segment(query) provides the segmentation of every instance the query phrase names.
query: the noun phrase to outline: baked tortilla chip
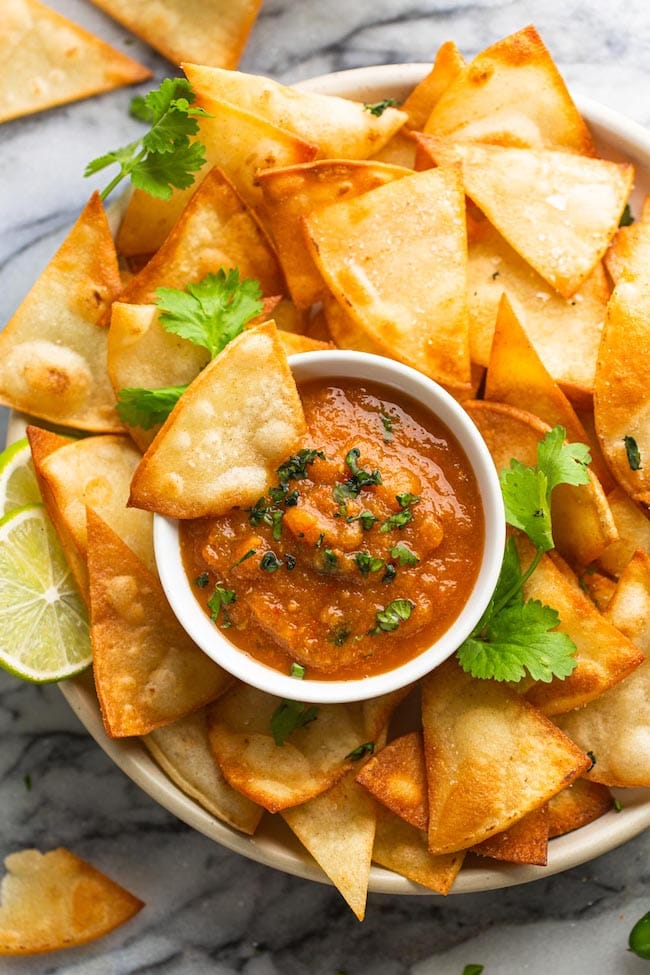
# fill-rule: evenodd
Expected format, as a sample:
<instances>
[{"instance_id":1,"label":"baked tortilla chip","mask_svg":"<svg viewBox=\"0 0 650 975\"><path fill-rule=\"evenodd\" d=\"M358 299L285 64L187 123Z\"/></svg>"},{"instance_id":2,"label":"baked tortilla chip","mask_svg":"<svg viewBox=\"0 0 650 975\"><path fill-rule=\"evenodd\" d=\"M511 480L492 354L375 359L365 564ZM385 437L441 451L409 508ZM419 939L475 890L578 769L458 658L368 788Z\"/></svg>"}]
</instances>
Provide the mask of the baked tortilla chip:
<instances>
[{"instance_id":1,"label":"baked tortilla chip","mask_svg":"<svg viewBox=\"0 0 650 975\"><path fill-rule=\"evenodd\" d=\"M261 0L149 0L146 4L134 3L129 0L92 0L92 2L148 43L175 65L187 59L231 69L236 67L261 5Z\"/></svg>"},{"instance_id":2,"label":"baked tortilla chip","mask_svg":"<svg viewBox=\"0 0 650 975\"><path fill-rule=\"evenodd\" d=\"M636 280L645 273L650 261L650 197L646 197L644 201L641 218L629 225L620 227L607 253L605 260L607 269L614 283L618 284L619 280Z\"/></svg>"},{"instance_id":3,"label":"baked tortilla chip","mask_svg":"<svg viewBox=\"0 0 650 975\"><path fill-rule=\"evenodd\" d=\"M446 895L450 891L462 865L465 855L464 851L443 855L433 855L427 850L427 832L414 827L385 808L379 806L377 810L377 818L373 859L378 864L400 875L440 894Z\"/></svg>"},{"instance_id":4,"label":"baked tortilla chip","mask_svg":"<svg viewBox=\"0 0 650 975\"><path fill-rule=\"evenodd\" d=\"M635 280L622 279L616 287L610 300L599 352L594 391L594 413L596 428L603 453L616 480L634 500L650 506L650 394L648 386L650 371L650 273L646 267Z\"/></svg>"},{"instance_id":5,"label":"baked tortilla chip","mask_svg":"<svg viewBox=\"0 0 650 975\"><path fill-rule=\"evenodd\" d=\"M425 764L421 732L411 732L392 741L374 755L357 775L356 781L363 786L380 802L397 816L419 830L426 830L428 825L428 811Z\"/></svg>"},{"instance_id":6,"label":"baked tortilla chip","mask_svg":"<svg viewBox=\"0 0 650 975\"><path fill-rule=\"evenodd\" d=\"M302 405L274 324L268 323L245 331L232 341L206 367L185 392L148 449L133 477L129 504L176 518L192 518L223 514L232 507L252 505L266 490L278 465L296 448L306 429Z\"/></svg>"},{"instance_id":7,"label":"baked tortilla chip","mask_svg":"<svg viewBox=\"0 0 650 975\"><path fill-rule=\"evenodd\" d=\"M364 159L380 149L404 123L406 116L396 108L388 107L378 116L365 109L363 103L339 97L288 87L266 77L221 69L200 64L184 63L182 67L197 97L197 103L208 110L211 99L230 103L246 111L262 117L273 125L292 133L307 142L318 146L320 158L349 159Z\"/></svg>"},{"instance_id":8,"label":"baked tortilla chip","mask_svg":"<svg viewBox=\"0 0 650 975\"><path fill-rule=\"evenodd\" d=\"M141 739L159 766L183 792L198 802L214 816L236 829L249 835L254 834L264 810L232 788L225 780L209 746L206 711L199 711L151 732Z\"/></svg>"},{"instance_id":9,"label":"baked tortilla chip","mask_svg":"<svg viewBox=\"0 0 650 975\"><path fill-rule=\"evenodd\" d=\"M283 811L283 818L340 892L359 920L364 918L376 823L376 809L374 801L354 780L355 772L351 772L343 777L327 791L303 804Z\"/></svg>"},{"instance_id":10,"label":"baked tortilla chip","mask_svg":"<svg viewBox=\"0 0 650 975\"><path fill-rule=\"evenodd\" d=\"M438 381L453 387L469 386L470 372L466 283L467 260L464 198L457 168L450 167L409 175L350 200L323 207L305 218L309 246L317 265L335 297L374 343L390 356L416 368Z\"/></svg>"},{"instance_id":11,"label":"baked tortilla chip","mask_svg":"<svg viewBox=\"0 0 650 975\"><path fill-rule=\"evenodd\" d=\"M547 864L549 829L549 812L548 803L529 813L506 830L493 836L472 848L471 852L480 856L506 862L543 866Z\"/></svg>"},{"instance_id":12,"label":"baked tortilla chip","mask_svg":"<svg viewBox=\"0 0 650 975\"><path fill-rule=\"evenodd\" d=\"M365 742L374 741L381 730L380 720L385 719L384 711L368 712L368 702L345 704L321 705L314 709L314 718L290 734L281 746L276 744L271 729L272 717L282 703L280 699L240 683L208 709L208 730L211 748L226 779L234 788L272 813L299 805L323 793L355 766L349 756Z\"/></svg>"},{"instance_id":13,"label":"baked tortilla chip","mask_svg":"<svg viewBox=\"0 0 650 975\"><path fill-rule=\"evenodd\" d=\"M425 132L454 138L459 141L475 141L495 143L500 145L564 150L586 155L595 155L590 134L574 103L558 70L535 28L530 25L492 45L479 54L458 74L437 102L424 128Z\"/></svg>"},{"instance_id":14,"label":"baked tortilla chip","mask_svg":"<svg viewBox=\"0 0 650 975\"><path fill-rule=\"evenodd\" d=\"M540 275L565 298L570 298L580 287L602 258L618 227L620 217L630 192L634 174L633 166L562 152L451 142L427 135L417 135L418 142L438 165L461 164L465 191L508 242Z\"/></svg>"},{"instance_id":15,"label":"baked tortilla chip","mask_svg":"<svg viewBox=\"0 0 650 975\"><path fill-rule=\"evenodd\" d=\"M156 728L171 723L209 703L225 691L233 679L199 649L184 631L167 602L159 581L130 549L92 509L87 508L88 568L90 584L91 630L94 678L104 723L108 736L115 738L146 734Z\"/></svg>"},{"instance_id":16,"label":"baked tortilla chip","mask_svg":"<svg viewBox=\"0 0 650 975\"><path fill-rule=\"evenodd\" d=\"M422 79L405 100L400 107L408 116L405 126L406 129L423 130L432 112L442 96L452 83L459 75L465 66L465 61L454 41L447 41L442 44L438 50L432 67L428 74Z\"/></svg>"},{"instance_id":17,"label":"baked tortilla chip","mask_svg":"<svg viewBox=\"0 0 650 975\"><path fill-rule=\"evenodd\" d=\"M99 871L64 848L60 848L43 854L33 848L11 854L4 860L8 874L2 879L0 913L0 955L26 955L63 949L87 943L108 933L134 916L145 904Z\"/></svg>"},{"instance_id":18,"label":"baked tortilla chip","mask_svg":"<svg viewBox=\"0 0 650 975\"><path fill-rule=\"evenodd\" d=\"M598 783L581 778L575 780L568 788L559 793L550 800L548 806L548 832L549 838L563 835L590 823L614 807L613 797L607 788Z\"/></svg>"},{"instance_id":19,"label":"baked tortilla chip","mask_svg":"<svg viewBox=\"0 0 650 975\"><path fill-rule=\"evenodd\" d=\"M292 298L299 308L306 308L322 298L326 286L305 244L302 222L304 216L323 206L355 197L408 174L403 168L373 162L326 160L287 168L262 171L259 176L269 223Z\"/></svg>"},{"instance_id":20,"label":"baked tortilla chip","mask_svg":"<svg viewBox=\"0 0 650 975\"><path fill-rule=\"evenodd\" d=\"M636 551L641 550L650 555L650 518L622 489L617 487L608 496L608 501L616 526L619 538L610 545L599 557L599 563L605 571L615 578L619 577Z\"/></svg>"},{"instance_id":21,"label":"baked tortilla chip","mask_svg":"<svg viewBox=\"0 0 650 975\"><path fill-rule=\"evenodd\" d=\"M64 242L31 289L0 336L0 403L63 426L98 432L114 432L122 429L115 408L115 398L108 377L106 362L107 331L98 325L121 289L115 249L100 197L94 193Z\"/></svg>"},{"instance_id":22,"label":"baked tortilla chip","mask_svg":"<svg viewBox=\"0 0 650 975\"><path fill-rule=\"evenodd\" d=\"M594 474L589 470L590 483L578 486L561 484L554 489L551 501L554 541L559 552L573 565L583 567L599 556L617 537L617 531L602 488ZM484 438L498 471L509 467L511 459L515 458L527 466L535 466L537 462L537 445L551 428L532 414L509 405L484 401L471 401L463 404Z\"/></svg>"},{"instance_id":23,"label":"baked tortilla chip","mask_svg":"<svg viewBox=\"0 0 650 975\"><path fill-rule=\"evenodd\" d=\"M508 687L497 682L473 679L461 670L455 660L449 660L422 682L422 713L429 802L429 850L437 855L465 849L506 830L528 813L538 808L588 768L590 760L541 713Z\"/></svg>"},{"instance_id":24,"label":"baked tortilla chip","mask_svg":"<svg viewBox=\"0 0 650 975\"><path fill-rule=\"evenodd\" d=\"M151 71L37 0L4 0L0 23L0 48L3 53L3 68L0 83L0 122L47 109L119 87L143 81L151 76Z\"/></svg>"},{"instance_id":25,"label":"baked tortilla chip","mask_svg":"<svg viewBox=\"0 0 650 975\"><path fill-rule=\"evenodd\" d=\"M647 658L631 675L584 708L558 718L558 725L577 743L593 754L595 761L587 774L589 779L609 786L644 787L650 786L650 556L639 551L632 559L621 576L615 593L606 611L606 618L620 629Z\"/></svg>"}]
</instances>

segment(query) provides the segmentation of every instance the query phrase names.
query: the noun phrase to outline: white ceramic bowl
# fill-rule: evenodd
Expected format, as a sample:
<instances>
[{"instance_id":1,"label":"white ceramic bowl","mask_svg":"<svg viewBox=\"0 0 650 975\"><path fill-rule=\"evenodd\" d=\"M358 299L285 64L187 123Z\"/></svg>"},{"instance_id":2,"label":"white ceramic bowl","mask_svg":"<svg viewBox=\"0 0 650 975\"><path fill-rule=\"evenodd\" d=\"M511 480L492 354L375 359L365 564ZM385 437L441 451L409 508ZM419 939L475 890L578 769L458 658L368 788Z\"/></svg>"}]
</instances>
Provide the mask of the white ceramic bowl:
<instances>
[{"instance_id":1,"label":"white ceramic bowl","mask_svg":"<svg viewBox=\"0 0 650 975\"><path fill-rule=\"evenodd\" d=\"M389 671L372 676L345 680L297 680L255 659L235 645L207 616L200 605L184 568L180 542L179 522L158 515L154 516L154 541L157 566L164 590L178 620L197 645L223 668L241 680L275 696L315 703L331 703L361 700L381 695L413 683L451 656L479 621L493 593L500 571L505 541L504 509L497 473L483 439L465 411L443 388L416 370L390 359L356 351L325 350L292 355L289 361L297 383L315 379L352 379L380 384L407 395L426 408L450 430L464 450L479 487L485 520L485 540L478 576L466 603L456 620L437 641L416 657Z\"/></svg>"},{"instance_id":2,"label":"white ceramic bowl","mask_svg":"<svg viewBox=\"0 0 650 975\"><path fill-rule=\"evenodd\" d=\"M105 735L91 674L61 683L61 690L75 714L104 751L119 768L157 802L188 825L229 849L251 859L291 874L323 883L329 882L320 868L276 817L265 817L254 837L245 836L216 819L169 780L137 739L113 740ZM621 812L610 812L583 828L550 841L547 867L539 867L475 861L463 867L452 889L452 895L487 891L541 879L584 863L617 847L650 827L650 790L646 789L613 790L621 804ZM588 98L575 98L600 150L608 158L630 160L637 167L633 203L637 207L644 194L650 192L650 133L638 124ZM404 98L431 67L425 64L400 64L351 70L314 79L302 84L303 88L374 102L386 97ZM369 886L372 892L439 897L430 891L386 869L372 865ZM13 415L9 430L10 442L24 435L24 418Z\"/></svg>"}]
</instances>

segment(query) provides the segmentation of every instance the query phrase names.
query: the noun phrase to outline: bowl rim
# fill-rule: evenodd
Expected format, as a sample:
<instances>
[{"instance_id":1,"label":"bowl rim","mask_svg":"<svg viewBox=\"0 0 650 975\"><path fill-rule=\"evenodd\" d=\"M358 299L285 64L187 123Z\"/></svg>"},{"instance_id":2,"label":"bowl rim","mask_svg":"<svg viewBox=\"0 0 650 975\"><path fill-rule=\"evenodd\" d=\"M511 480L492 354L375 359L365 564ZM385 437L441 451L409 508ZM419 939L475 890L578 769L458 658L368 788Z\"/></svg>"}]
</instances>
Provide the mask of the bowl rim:
<instances>
[{"instance_id":1,"label":"bowl rim","mask_svg":"<svg viewBox=\"0 0 650 975\"><path fill-rule=\"evenodd\" d=\"M251 837L239 832L215 817L173 783L152 758L141 740L109 739L104 730L91 674L87 673L57 685L67 702L86 729L116 766L153 799L187 825L228 849L259 863L301 878L331 885L325 874L306 851L261 834ZM620 812L612 811L576 831L550 840L547 866L543 867L474 862L463 867L448 896L491 891L550 877L562 871L576 867L621 845L650 827L650 790L646 789L612 790L622 807ZM363 89L385 92L389 84L398 94L417 84L431 68L431 63L408 63L362 67L332 73L298 83L296 87L344 96L352 87L359 98ZM650 189L650 131L622 114L589 98L571 92L574 100L594 135L607 144L613 135L621 152L638 161L646 170L646 187ZM369 892L395 895L424 896L438 899L443 896L373 863L370 873ZM28 416L11 411L7 442L12 442L23 436ZM108 208L116 210L125 202L126 196Z\"/></svg>"},{"instance_id":2,"label":"bowl rim","mask_svg":"<svg viewBox=\"0 0 650 975\"><path fill-rule=\"evenodd\" d=\"M238 679L274 696L319 704L361 701L404 688L424 676L451 656L472 631L482 616L496 587L502 562L505 543L505 514L498 475L486 445L477 428L462 407L442 386L413 368L389 358L355 350L326 349L289 355L289 364L298 381L350 379L379 384L411 397L443 423L458 442L477 481L484 515L484 538L478 573L467 600L456 618L431 646L393 669L368 677L334 680L296 679L259 661L238 647L208 619L187 576L181 554L179 521L154 514L154 549L160 580L170 605L180 624L199 647L213 660Z\"/></svg>"}]
</instances>

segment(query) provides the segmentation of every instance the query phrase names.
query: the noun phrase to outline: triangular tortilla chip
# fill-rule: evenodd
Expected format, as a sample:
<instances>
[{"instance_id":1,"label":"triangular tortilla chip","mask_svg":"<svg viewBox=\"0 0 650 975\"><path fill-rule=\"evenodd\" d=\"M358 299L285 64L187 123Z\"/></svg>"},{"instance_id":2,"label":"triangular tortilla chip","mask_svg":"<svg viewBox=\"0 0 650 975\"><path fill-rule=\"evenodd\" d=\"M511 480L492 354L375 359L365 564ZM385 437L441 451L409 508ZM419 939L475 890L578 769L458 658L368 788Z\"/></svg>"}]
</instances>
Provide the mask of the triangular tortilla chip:
<instances>
[{"instance_id":1,"label":"triangular tortilla chip","mask_svg":"<svg viewBox=\"0 0 650 975\"><path fill-rule=\"evenodd\" d=\"M589 471L590 483L578 486L561 484L554 489L551 501L554 541L558 550L572 565L583 567L599 556L617 537L616 528L606 498L597 478ZM463 404L484 438L498 471L508 468L513 457L527 466L535 466L537 462L537 445L551 428L532 414L509 405L484 401L468 401Z\"/></svg>"},{"instance_id":2,"label":"triangular tortilla chip","mask_svg":"<svg viewBox=\"0 0 650 975\"><path fill-rule=\"evenodd\" d=\"M0 83L0 122L80 99L124 85L137 83L151 77L151 71L37 0L4 0L0 23L0 47L3 53L3 65Z\"/></svg>"},{"instance_id":3,"label":"triangular tortilla chip","mask_svg":"<svg viewBox=\"0 0 650 975\"><path fill-rule=\"evenodd\" d=\"M464 197L457 168L449 167L410 175L355 198L322 208L305 218L309 246L316 263L335 297L384 353L415 367L440 382L459 388L469 384L470 372L466 286L467 259Z\"/></svg>"},{"instance_id":4,"label":"triangular tortilla chip","mask_svg":"<svg viewBox=\"0 0 650 975\"><path fill-rule=\"evenodd\" d=\"M470 322L470 348L473 361L484 365L488 363L498 307L502 294L506 293L527 335L545 367L573 403L591 409L593 388L599 344L611 289L602 265L598 264L579 290L569 299L563 298L520 256L476 209L472 207L472 217L468 219L468 294Z\"/></svg>"},{"instance_id":5,"label":"triangular tortilla chip","mask_svg":"<svg viewBox=\"0 0 650 975\"><path fill-rule=\"evenodd\" d=\"M282 814L288 824L340 892L359 920L364 918L376 823L376 809L374 801L354 780L355 773L351 772L323 794L299 806L284 810Z\"/></svg>"},{"instance_id":6,"label":"triangular tortilla chip","mask_svg":"<svg viewBox=\"0 0 650 975\"><path fill-rule=\"evenodd\" d=\"M390 107L377 116L365 108L363 104L345 98L292 88L261 76L225 70L198 64L184 63L182 67L196 94L198 103L209 111L209 102L213 99L230 103L247 112L253 113L308 142L318 146L320 158L349 159L364 159L380 149L403 124L407 117L397 109Z\"/></svg>"},{"instance_id":7,"label":"triangular tortilla chip","mask_svg":"<svg viewBox=\"0 0 650 975\"><path fill-rule=\"evenodd\" d=\"M647 658L631 675L581 710L574 711L558 719L558 725L579 745L592 753L595 760L588 773L589 779L611 786L634 787L650 787L650 556L640 552L635 554L620 578L617 589L606 611L606 618L620 628Z\"/></svg>"},{"instance_id":8,"label":"triangular tortilla chip","mask_svg":"<svg viewBox=\"0 0 650 975\"><path fill-rule=\"evenodd\" d=\"M532 24L497 42L476 56L458 75L437 103L424 128L425 132L454 138L460 141L472 140L521 147L560 149L588 155L595 155L591 137L550 55Z\"/></svg>"},{"instance_id":9,"label":"triangular tortilla chip","mask_svg":"<svg viewBox=\"0 0 650 975\"><path fill-rule=\"evenodd\" d=\"M427 888L444 895L448 894L461 868L465 855L464 851L449 854L433 855L427 850L427 832L414 827L388 810L380 806L377 810L377 819L373 859L377 863Z\"/></svg>"},{"instance_id":10,"label":"triangular tortilla chip","mask_svg":"<svg viewBox=\"0 0 650 975\"><path fill-rule=\"evenodd\" d=\"M325 205L353 198L408 174L403 168L373 162L326 160L287 168L262 171L258 179L262 189L269 222L292 297L299 308L306 308L321 299L326 286L305 244L302 222L302 217Z\"/></svg>"},{"instance_id":11,"label":"triangular tortilla chip","mask_svg":"<svg viewBox=\"0 0 650 975\"><path fill-rule=\"evenodd\" d=\"M650 506L650 394L648 383L650 372L650 272L646 269L634 280L622 279L616 287L609 302L600 348L594 388L594 413L596 428L603 453L617 481L634 500ZM635 457L634 444L639 456Z\"/></svg>"},{"instance_id":12,"label":"triangular tortilla chip","mask_svg":"<svg viewBox=\"0 0 650 975\"><path fill-rule=\"evenodd\" d=\"M105 727L110 738L146 734L156 728L172 722L214 700L233 680L192 642L178 622L166 599L157 579L119 537L92 509L87 508L88 567L90 583L91 630L94 678Z\"/></svg>"},{"instance_id":13,"label":"triangular tortilla chip","mask_svg":"<svg viewBox=\"0 0 650 975\"><path fill-rule=\"evenodd\" d=\"M64 848L60 848L43 854L33 848L11 854L4 860L8 874L2 879L0 915L0 955L26 955L57 950L87 943L108 933L135 915L145 904L99 871Z\"/></svg>"},{"instance_id":14,"label":"triangular tortilla chip","mask_svg":"<svg viewBox=\"0 0 650 975\"><path fill-rule=\"evenodd\" d=\"M212 64L232 69L236 67L261 5L261 0L148 0L146 5L128 0L92 0L96 5L155 48L175 65L186 59L192 59L204 64Z\"/></svg>"},{"instance_id":15,"label":"triangular tortilla chip","mask_svg":"<svg viewBox=\"0 0 650 975\"><path fill-rule=\"evenodd\" d=\"M398 816L419 830L426 830L428 823L428 808L426 788L426 774L421 732L411 732L392 741L374 755L357 775L356 781L363 786L380 802Z\"/></svg>"},{"instance_id":16,"label":"triangular tortilla chip","mask_svg":"<svg viewBox=\"0 0 650 975\"><path fill-rule=\"evenodd\" d=\"M418 142L439 166L461 162L465 192L518 253L565 298L570 298L580 287L603 256L618 227L619 219L631 189L634 172L632 165L584 157L570 153L451 142L424 135L417 135Z\"/></svg>"},{"instance_id":17,"label":"triangular tortilla chip","mask_svg":"<svg viewBox=\"0 0 650 975\"><path fill-rule=\"evenodd\" d=\"M607 269L615 284L621 279L634 280L643 275L650 262L650 196L645 198L641 218L631 224L620 227L607 253L605 260Z\"/></svg>"},{"instance_id":18,"label":"triangular tortilla chip","mask_svg":"<svg viewBox=\"0 0 650 975\"><path fill-rule=\"evenodd\" d=\"M616 581L591 568L589 568L579 577L579 583L581 587L589 596L600 612L604 612L612 597L616 587Z\"/></svg>"},{"instance_id":19,"label":"triangular tortilla chip","mask_svg":"<svg viewBox=\"0 0 650 975\"><path fill-rule=\"evenodd\" d=\"M545 866L547 861L549 830L549 816L548 803L529 813L506 830L493 836L472 848L472 852L480 856L506 862Z\"/></svg>"},{"instance_id":20,"label":"triangular tortilla chip","mask_svg":"<svg viewBox=\"0 0 650 975\"><path fill-rule=\"evenodd\" d=\"M543 715L505 685L489 680L476 680L462 672L455 660L449 660L430 675L422 683L422 712L429 801L429 850L434 853L448 853L467 848L505 830L528 813L538 808L589 767L589 759Z\"/></svg>"},{"instance_id":21,"label":"triangular tortilla chip","mask_svg":"<svg viewBox=\"0 0 650 975\"><path fill-rule=\"evenodd\" d=\"M205 711L200 711L153 731L141 739L155 760L175 784L185 793L198 802L212 814L234 828L252 836L255 831L263 813L263 809L232 788L225 780L210 748L207 730L207 720Z\"/></svg>"},{"instance_id":22,"label":"triangular tortilla chip","mask_svg":"<svg viewBox=\"0 0 650 975\"><path fill-rule=\"evenodd\" d=\"M192 518L222 514L235 506L252 505L267 489L275 469L297 446L306 429L302 405L274 324L268 323L245 331L226 346L199 375L183 395L148 449L133 477L129 504L176 518Z\"/></svg>"},{"instance_id":23,"label":"triangular tortilla chip","mask_svg":"<svg viewBox=\"0 0 650 975\"><path fill-rule=\"evenodd\" d=\"M549 819L548 826L549 838L560 836L586 825L603 815L614 806L613 798L607 787L580 777L549 801L548 808Z\"/></svg>"},{"instance_id":24,"label":"triangular tortilla chip","mask_svg":"<svg viewBox=\"0 0 650 975\"><path fill-rule=\"evenodd\" d=\"M97 326L121 289L115 249L99 194L94 193L64 242L31 289L0 336L0 402L57 424L98 432L118 431L122 429L115 410L115 398L108 377L106 362L107 330Z\"/></svg>"},{"instance_id":25,"label":"triangular tortilla chip","mask_svg":"<svg viewBox=\"0 0 650 975\"><path fill-rule=\"evenodd\" d=\"M613 542L599 557L599 563L605 571L615 578L620 576L637 549L650 554L650 518L622 489L617 487L608 496L608 502L615 522L619 537L617 541Z\"/></svg>"}]
</instances>

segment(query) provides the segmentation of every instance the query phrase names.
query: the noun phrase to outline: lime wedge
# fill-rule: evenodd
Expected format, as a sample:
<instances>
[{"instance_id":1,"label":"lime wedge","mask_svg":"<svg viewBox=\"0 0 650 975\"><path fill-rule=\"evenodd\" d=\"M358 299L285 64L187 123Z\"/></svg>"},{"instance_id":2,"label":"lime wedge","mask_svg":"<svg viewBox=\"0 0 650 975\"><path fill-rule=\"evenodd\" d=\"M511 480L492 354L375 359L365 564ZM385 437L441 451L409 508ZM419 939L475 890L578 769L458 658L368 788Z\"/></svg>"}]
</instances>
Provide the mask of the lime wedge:
<instances>
[{"instance_id":1,"label":"lime wedge","mask_svg":"<svg viewBox=\"0 0 650 975\"><path fill-rule=\"evenodd\" d=\"M91 663L91 649L86 609L77 591L54 530L43 507L39 505L29 505L8 513L0 522L0 664L16 676L35 683L58 681L78 673Z\"/></svg>"},{"instance_id":2,"label":"lime wedge","mask_svg":"<svg viewBox=\"0 0 650 975\"><path fill-rule=\"evenodd\" d=\"M0 516L20 507L40 503L41 499L34 471L30 448L26 438L14 443L0 454Z\"/></svg>"}]
</instances>

